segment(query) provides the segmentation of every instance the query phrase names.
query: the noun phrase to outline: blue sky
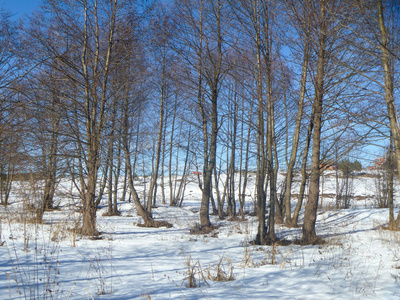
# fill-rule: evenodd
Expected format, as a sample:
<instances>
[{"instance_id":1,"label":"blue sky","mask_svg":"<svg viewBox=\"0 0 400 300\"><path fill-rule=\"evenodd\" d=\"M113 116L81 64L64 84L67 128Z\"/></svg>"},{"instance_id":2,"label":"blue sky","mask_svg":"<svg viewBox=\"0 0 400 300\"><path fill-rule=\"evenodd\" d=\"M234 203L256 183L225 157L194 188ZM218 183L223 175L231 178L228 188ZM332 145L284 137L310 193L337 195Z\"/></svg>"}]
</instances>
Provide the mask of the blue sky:
<instances>
[{"instance_id":1,"label":"blue sky","mask_svg":"<svg viewBox=\"0 0 400 300\"><path fill-rule=\"evenodd\" d=\"M36 8L40 6L41 0L0 0L0 7L2 7L9 11L13 14L15 18L19 18L24 16L25 14L29 14L33 12Z\"/></svg>"}]
</instances>

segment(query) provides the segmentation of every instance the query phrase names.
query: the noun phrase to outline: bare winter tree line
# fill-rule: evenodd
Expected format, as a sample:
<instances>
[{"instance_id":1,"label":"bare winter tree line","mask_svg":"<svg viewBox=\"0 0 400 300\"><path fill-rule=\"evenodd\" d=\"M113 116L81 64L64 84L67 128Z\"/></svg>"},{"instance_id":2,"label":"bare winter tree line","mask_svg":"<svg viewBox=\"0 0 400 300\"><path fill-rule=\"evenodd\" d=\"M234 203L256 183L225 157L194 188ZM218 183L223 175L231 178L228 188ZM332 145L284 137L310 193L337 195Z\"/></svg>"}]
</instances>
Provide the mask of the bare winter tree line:
<instances>
[{"instance_id":1,"label":"bare winter tree line","mask_svg":"<svg viewBox=\"0 0 400 300\"><path fill-rule=\"evenodd\" d=\"M177 1L89 0L75 1L47 1L32 15L16 22L7 11L1 10L0 95L0 142L1 202L7 206L13 181L29 176L40 179L42 195L36 206L36 219L40 222L45 211L53 208L53 198L61 177L70 177L79 194L82 223L78 233L96 236L96 210L103 199L108 201L108 215L119 215L117 201L132 201L145 226L158 226L152 215L152 208L158 203L180 206L184 198L186 181L195 176L202 192L199 231L204 232L211 230L210 214L216 214L221 218L244 218L249 198L246 193L249 177L254 174L256 182L254 209L259 223L255 244L276 242L275 223L283 223L289 227L299 226L299 214L304 199L303 243L318 242L315 227L319 199L321 167L326 161L338 161L351 153L359 154L364 146L380 143L393 144L393 154L400 170L400 138L396 106L399 94L400 8L396 1L312 0L181 0ZM295 171L301 176L300 192L295 202L291 194ZM139 194L135 183L137 176L146 176L147 185L143 196ZM400 219L394 217L391 205L390 227L397 230ZM284 186L278 186L277 179L280 170L286 173Z\"/></svg>"}]
</instances>

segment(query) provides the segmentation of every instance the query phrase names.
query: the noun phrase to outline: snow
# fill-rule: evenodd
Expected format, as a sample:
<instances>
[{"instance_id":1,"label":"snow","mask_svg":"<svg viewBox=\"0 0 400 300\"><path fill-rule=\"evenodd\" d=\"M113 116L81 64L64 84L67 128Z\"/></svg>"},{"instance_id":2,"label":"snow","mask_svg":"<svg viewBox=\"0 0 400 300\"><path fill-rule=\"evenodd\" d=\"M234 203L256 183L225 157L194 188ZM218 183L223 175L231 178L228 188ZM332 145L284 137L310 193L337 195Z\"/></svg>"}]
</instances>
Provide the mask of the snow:
<instances>
[{"instance_id":1,"label":"snow","mask_svg":"<svg viewBox=\"0 0 400 300\"><path fill-rule=\"evenodd\" d=\"M330 198L324 197L326 207L318 211L317 234L328 243L321 245L255 246L250 244L257 232L257 222L255 217L247 216L245 221L229 221L211 217L213 224L220 226L216 231L207 235L190 235L189 231L199 220L200 191L195 183L189 184L182 209L160 204L153 212L155 219L165 220L173 224L172 228L144 228L136 225L141 222L131 202L119 202L120 217L106 217L101 215L108 210L103 206L98 212L98 228L102 233L102 239L96 240L74 235L68 230L79 219L79 215L71 210L71 201L65 196L59 200L63 210L45 213L46 224L42 225L24 222L19 219L23 199L18 192L13 193L11 205L6 208L1 207L2 221L0 242L6 241L0 249L0 299L7 299L239 299L400 299L400 232L391 232L381 228L388 223L388 209L371 208L376 191L374 178L361 177L353 179L356 196L363 196L368 199L351 203L351 209L337 210L329 208ZM291 240L301 237L301 228L287 228L278 224L275 231L280 238ZM325 176L324 181L324 194L335 193L335 176ZM227 277L233 275L234 281L215 281L211 278L217 275L218 266ZM189 273L193 273L197 287L188 288ZM252 195L254 187L249 187L248 194ZM247 203L250 210L253 203ZM67 182L64 188L69 189Z\"/></svg>"}]
</instances>

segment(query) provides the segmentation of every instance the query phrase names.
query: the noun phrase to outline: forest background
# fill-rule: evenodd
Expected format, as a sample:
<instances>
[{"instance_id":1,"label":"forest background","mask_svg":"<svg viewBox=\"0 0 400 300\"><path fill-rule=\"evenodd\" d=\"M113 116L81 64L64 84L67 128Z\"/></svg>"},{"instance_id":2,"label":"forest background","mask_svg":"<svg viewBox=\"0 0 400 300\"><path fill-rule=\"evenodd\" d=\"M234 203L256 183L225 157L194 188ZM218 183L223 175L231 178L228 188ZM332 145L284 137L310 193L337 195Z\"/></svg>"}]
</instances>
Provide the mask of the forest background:
<instances>
[{"instance_id":1,"label":"forest background","mask_svg":"<svg viewBox=\"0 0 400 300\"><path fill-rule=\"evenodd\" d=\"M258 217L258 230L255 244L276 243L275 223L284 223L289 227L298 226L298 216L305 196L302 244L321 242L315 232L321 173L327 166L355 165L357 160L366 165L377 165L373 153L385 158L381 163L392 170L400 168L400 139L396 109L399 91L399 6L397 1L291 0L260 0L144 1L110 0L55 1L47 0L34 12L20 18L5 10L1 10L0 107L0 143L1 203L7 206L14 181L29 178L40 183L41 195L33 204L36 222L42 222L44 212L54 208L53 198L61 178L70 178L79 194L82 221L76 232L83 235L97 236L96 211L101 201L107 197L109 215L119 215L117 201L132 200L146 227L159 226L151 214L157 200L175 207L183 202L186 179L195 174L202 193L198 232L208 232L214 228L210 221L210 209L221 218L244 217L248 174L256 174L255 212ZM294 209L291 190L294 174L299 174L302 184ZM148 185L144 194L138 194L134 180L139 176L148 177ZM393 204L388 227L398 229L399 219L393 217ZM277 186L278 172L285 172L284 184ZM117 188L122 184L122 198L117 197ZM222 187L219 179L222 173L226 179ZM339 197L336 202L339 207L343 201ZM377 144L385 149L375 151ZM169 195L163 189L169 184Z\"/></svg>"}]
</instances>

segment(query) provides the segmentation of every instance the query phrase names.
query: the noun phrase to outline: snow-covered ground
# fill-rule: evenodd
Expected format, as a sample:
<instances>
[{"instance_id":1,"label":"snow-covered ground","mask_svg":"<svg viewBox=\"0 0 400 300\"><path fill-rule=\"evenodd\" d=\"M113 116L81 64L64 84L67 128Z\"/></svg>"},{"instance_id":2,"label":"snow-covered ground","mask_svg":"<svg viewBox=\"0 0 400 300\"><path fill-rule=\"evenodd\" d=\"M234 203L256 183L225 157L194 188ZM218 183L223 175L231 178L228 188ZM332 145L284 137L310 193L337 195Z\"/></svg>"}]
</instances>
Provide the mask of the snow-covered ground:
<instances>
[{"instance_id":1,"label":"snow-covered ground","mask_svg":"<svg viewBox=\"0 0 400 300\"><path fill-rule=\"evenodd\" d=\"M24 222L21 201L28 196L15 192L8 208L1 207L2 212L0 241L5 243L0 249L0 299L197 299L400 299L400 232L391 232L381 228L388 222L388 209L373 209L376 179L369 177L359 177L353 181L355 195L360 196L347 210L334 210L330 204L334 199L327 195L335 193L335 177L326 175L324 179L325 208L319 211L317 221L317 234L328 242L323 245L254 246L249 243L255 238L257 223L255 217L247 216L245 221L222 221L212 216L212 222L220 227L209 235L190 235L189 231L199 220L200 191L194 182L188 186L182 208L160 205L152 211L156 219L165 220L173 224L172 228L144 228L137 225L140 221L131 202L119 202L120 217L109 217L101 216L108 210L104 205L98 212L98 228L102 233L102 239L95 240L73 235L68 229L79 221L79 215L70 209L72 200L59 198L63 210L45 213L45 226ZM293 240L301 237L301 228L292 229L277 225L276 230L278 237ZM251 199L254 187L250 186L248 192L249 210L252 206ZM215 281L216 277L231 281ZM196 287L188 287L190 279Z\"/></svg>"}]
</instances>

